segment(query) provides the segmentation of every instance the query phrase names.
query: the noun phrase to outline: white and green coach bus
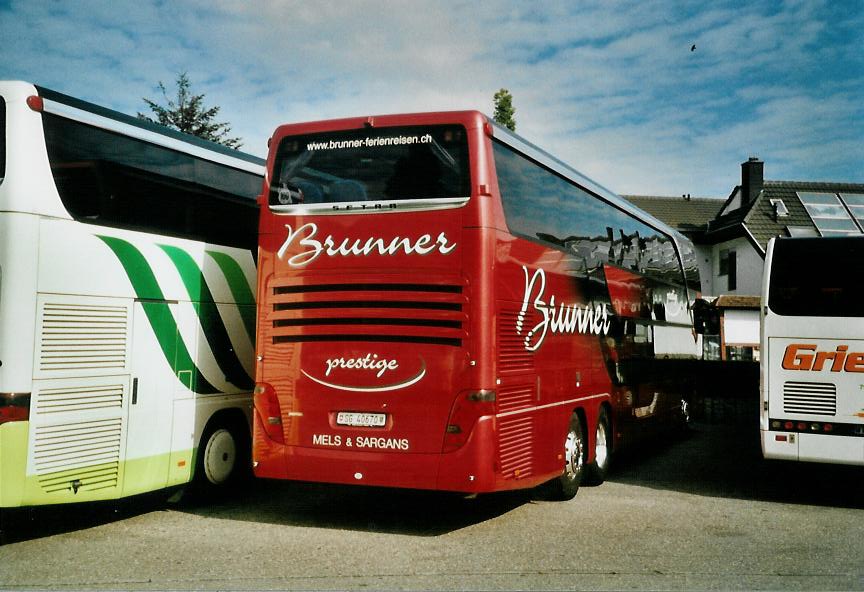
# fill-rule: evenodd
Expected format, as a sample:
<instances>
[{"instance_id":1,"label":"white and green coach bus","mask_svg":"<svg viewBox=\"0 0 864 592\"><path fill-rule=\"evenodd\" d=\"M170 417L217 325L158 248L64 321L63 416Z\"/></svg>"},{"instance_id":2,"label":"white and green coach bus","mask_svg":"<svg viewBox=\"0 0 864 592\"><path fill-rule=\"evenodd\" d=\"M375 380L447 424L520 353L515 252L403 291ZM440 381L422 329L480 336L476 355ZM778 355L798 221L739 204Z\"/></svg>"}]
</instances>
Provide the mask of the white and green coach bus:
<instances>
[{"instance_id":1,"label":"white and green coach bus","mask_svg":"<svg viewBox=\"0 0 864 592\"><path fill-rule=\"evenodd\" d=\"M0 82L0 508L113 499L198 481L206 491L228 484L247 469L254 349L257 202L264 174L263 160L24 82Z\"/></svg>"}]
</instances>

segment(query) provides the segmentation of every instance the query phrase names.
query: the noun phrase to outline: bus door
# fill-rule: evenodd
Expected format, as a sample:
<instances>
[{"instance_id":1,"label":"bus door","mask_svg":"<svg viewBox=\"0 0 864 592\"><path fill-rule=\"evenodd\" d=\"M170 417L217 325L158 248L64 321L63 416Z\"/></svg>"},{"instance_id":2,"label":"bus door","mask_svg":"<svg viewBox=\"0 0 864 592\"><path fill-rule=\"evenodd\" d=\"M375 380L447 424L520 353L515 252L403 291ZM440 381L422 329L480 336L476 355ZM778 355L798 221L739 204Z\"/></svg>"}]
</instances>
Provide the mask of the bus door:
<instances>
[{"instance_id":1,"label":"bus door","mask_svg":"<svg viewBox=\"0 0 864 592\"><path fill-rule=\"evenodd\" d=\"M163 300L139 300L134 303L131 357L131 374L127 409L128 415L126 445L126 466L123 495L130 495L164 487L168 479L169 462L173 417L174 384L176 380L174 372L178 335L175 322L177 303Z\"/></svg>"}]
</instances>

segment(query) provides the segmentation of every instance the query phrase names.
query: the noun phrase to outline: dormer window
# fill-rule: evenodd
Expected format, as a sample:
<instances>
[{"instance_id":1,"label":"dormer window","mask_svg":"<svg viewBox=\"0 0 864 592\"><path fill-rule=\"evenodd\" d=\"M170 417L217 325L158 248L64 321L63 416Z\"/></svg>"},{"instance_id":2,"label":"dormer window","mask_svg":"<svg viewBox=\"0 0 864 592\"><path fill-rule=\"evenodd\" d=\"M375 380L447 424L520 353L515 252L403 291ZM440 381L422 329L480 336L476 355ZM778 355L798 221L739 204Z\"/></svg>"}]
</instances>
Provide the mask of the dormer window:
<instances>
[{"instance_id":1,"label":"dormer window","mask_svg":"<svg viewBox=\"0 0 864 592\"><path fill-rule=\"evenodd\" d=\"M789 211L782 199L769 199L770 203L773 208L775 220L781 217L785 217L789 215Z\"/></svg>"}]
</instances>

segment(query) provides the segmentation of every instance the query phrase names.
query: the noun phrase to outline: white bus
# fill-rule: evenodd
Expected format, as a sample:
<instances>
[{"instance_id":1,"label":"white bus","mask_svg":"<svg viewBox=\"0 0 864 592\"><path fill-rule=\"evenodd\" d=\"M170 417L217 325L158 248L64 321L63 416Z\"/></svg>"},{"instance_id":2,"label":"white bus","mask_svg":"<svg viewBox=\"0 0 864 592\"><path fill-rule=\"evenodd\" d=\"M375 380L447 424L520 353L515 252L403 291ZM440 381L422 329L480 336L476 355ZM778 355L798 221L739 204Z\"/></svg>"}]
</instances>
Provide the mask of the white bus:
<instances>
[{"instance_id":1,"label":"white bus","mask_svg":"<svg viewBox=\"0 0 864 592\"><path fill-rule=\"evenodd\" d=\"M761 440L765 458L864 465L864 237L849 237L772 239L768 246L763 285L762 329Z\"/></svg>"},{"instance_id":2,"label":"white bus","mask_svg":"<svg viewBox=\"0 0 864 592\"><path fill-rule=\"evenodd\" d=\"M112 499L184 484L197 478L205 491L229 483L243 472L250 447L249 433L254 350L257 201L263 181L263 160L24 82L0 82L0 508Z\"/></svg>"}]
</instances>

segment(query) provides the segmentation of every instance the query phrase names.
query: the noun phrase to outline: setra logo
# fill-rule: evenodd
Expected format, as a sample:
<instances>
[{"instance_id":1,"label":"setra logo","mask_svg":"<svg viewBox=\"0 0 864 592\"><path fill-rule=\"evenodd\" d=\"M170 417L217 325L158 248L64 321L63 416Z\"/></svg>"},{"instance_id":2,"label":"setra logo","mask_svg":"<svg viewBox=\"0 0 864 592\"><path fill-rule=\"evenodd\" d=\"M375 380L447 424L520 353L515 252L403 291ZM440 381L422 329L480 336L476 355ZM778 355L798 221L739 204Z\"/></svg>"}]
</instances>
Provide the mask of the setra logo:
<instances>
[{"instance_id":1,"label":"setra logo","mask_svg":"<svg viewBox=\"0 0 864 592\"><path fill-rule=\"evenodd\" d=\"M819 351L817 344L791 344L786 347L782 362L782 368L788 370L815 371L822 371L827 368L832 372L849 372L864 373L864 352L848 352L849 346L845 345L838 345L834 351Z\"/></svg>"}]
</instances>

